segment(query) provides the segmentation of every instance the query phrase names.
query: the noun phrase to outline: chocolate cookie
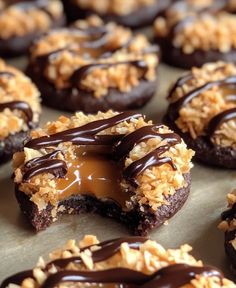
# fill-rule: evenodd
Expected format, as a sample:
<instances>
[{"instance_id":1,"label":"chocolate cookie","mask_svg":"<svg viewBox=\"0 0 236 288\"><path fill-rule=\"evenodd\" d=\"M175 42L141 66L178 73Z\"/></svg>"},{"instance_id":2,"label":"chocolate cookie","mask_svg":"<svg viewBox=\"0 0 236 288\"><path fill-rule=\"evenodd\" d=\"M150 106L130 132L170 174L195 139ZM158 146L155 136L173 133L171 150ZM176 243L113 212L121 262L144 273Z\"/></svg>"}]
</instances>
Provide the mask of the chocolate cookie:
<instances>
[{"instance_id":1,"label":"chocolate cookie","mask_svg":"<svg viewBox=\"0 0 236 288\"><path fill-rule=\"evenodd\" d=\"M154 30L156 42L160 44L164 61L169 64L175 66L188 69L194 66L199 67L208 62L212 62L220 60L230 62L236 62L236 43L235 39L236 29L236 6L235 1L227 0L210 0L206 1L192 0L179 0L170 5L156 20L154 26Z\"/></svg>"},{"instance_id":2,"label":"chocolate cookie","mask_svg":"<svg viewBox=\"0 0 236 288\"><path fill-rule=\"evenodd\" d=\"M40 93L30 79L26 77L23 73L14 68L9 66L2 60L0 60L0 164L8 160L12 157L13 153L19 150L23 147L23 142L27 135L29 130L36 127L39 121L40 107L40 98L39 100Z\"/></svg>"},{"instance_id":3,"label":"chocolate cookie","mask_svg":"<svg viewBox=\"0 0 236 288\"><path fill-rule=\"evenodd\" d=\"M37 231L44 229L57 219L62 214L75 214L85 212L95 212L107 217L116 219L127 225L136 234L147 234L149 230L159 226L165 221L174 215L182 206L188 197L190 186L190 171L193 151L188 149L180 137L163 125L153 125L151 121L146 122L142 114L131 112L116 113L111 111L87 116L82 113L78 113L71 118L61 117L56 121L48 124L43 128L32 132L32 139L25 144L24 152L15 153L14 158L16 193L20 208Z\"/></svg>"},{"instance_id":4,"label":"chocolate cookie","mask_svg":"<svg viewBox=\"0 0 236 288\"><path fill-rule=\"evenodd\" d=\"M34 39L44 32L54 27L58 27L64 24L63 7L60 1L56 0L41 0L29 1L10 0L12 1L4 0L0 0L0 56L7 57L17 56L26 53L30 45Z\"/></svg>"},{"instance_id":5,"label":"chocolate cookie","mask_svg":"<svg viewBox=\"0 0 236 288\"><path fill-rule=\"evenodd\" d=\"M186 287L210 288L227 287L232 288L236 285L224 277L221 271L216 268L209 266L203 266L202 261L198 261L189 253L192 248L188 245L184 245L177 249L166 249L155 241L140 237L131 237L121 238L100 242L94 235L86 235L83 240L77 244L75 240L70 240L63 248L50 253L50 262L46 263L41 257L39 264L34 269L22 272L12 276L3 281L0 287L6 288L14 284L20 287L44 288L63 287L102 287L108 287L108 283L110 288L121 287L143 288Z\"/></svg>"},{"instance_id":6,"label":"chocolate cookie","mask_svg":"<svg viewBox=\"0 0 236 288\"><path fill-rule=\"evenodd\" d=\"M219 226L219 228L225 232L225 248L226 254L231 263L231 267L234 273L236 272L236 227L235 223L236 215L236 190L235 190L230 193L227 195L229 209L222 213L222 221Z\"/></svg>"},{"instance_id":7,"label":"chocolate cookie","mask_svg":"<svg viewBox=\"0 0 236 288\"><path fill-rule=\"evenodd\" d=\"M93 16L84 21L77 21L73 27L53 31L37 41L31 50L30 64L27 70L28 75L34 80L42 94L43 100L46 105L63 110L74 111L82 110L88 113L95 113L99 111L105 111L111 108L119 111L141 107L151 99L156 90L157 67L159 62L158 51L158 46L151 46L145 36L141 35L134 35L130 30L117 25L113 23L105 24L97 16Z\"/></svg>"},{"instance_id":8,"label":"chocolate cookie","mask_svg":"<svg viewBox=\"0 0 236 288\"><path fill-rule=\"evenodd\" d=\"M64 5L67 16L70 21L74 21L78 19L85 18L92 14L96 14L98 15L107 22L112 21L119 23L119 24L133 28L139 28L151 24L157 16L160 13L174 0L164 0L166 1L158 0L101 0L97 1L89 0L85 1L81 0L63 0Z\"/></svg>"},{"instance_id":9,"label":"chocolate cookie","mask_svg":"<svg viewBox=\"0 0 236 288\"><path fill-rule=\"evenodd\" d=\"M228 63L219 62L207 64L200 68L192 68L191 72L178 79L178 80L171 90L168 99L170 103L165 119L166 123L174 130L181 135L186 142L196 153L196 159L204 163L215 166L236 169L236 93L236 65Z\"/></svg>"}]
</instances>

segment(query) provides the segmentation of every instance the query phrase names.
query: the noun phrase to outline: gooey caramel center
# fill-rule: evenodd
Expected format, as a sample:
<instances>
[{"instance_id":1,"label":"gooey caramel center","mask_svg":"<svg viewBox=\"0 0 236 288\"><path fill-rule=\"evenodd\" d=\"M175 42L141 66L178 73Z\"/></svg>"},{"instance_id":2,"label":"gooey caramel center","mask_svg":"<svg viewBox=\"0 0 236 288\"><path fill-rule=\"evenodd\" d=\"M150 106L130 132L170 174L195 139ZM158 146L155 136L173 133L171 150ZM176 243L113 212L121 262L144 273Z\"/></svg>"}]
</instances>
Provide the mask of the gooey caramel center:
<instances>
[{"instance_id":1,"label":"gooey caramel center","mask_svg":"<svg viewBox=\"0 0 236 288\"><path fill-rule=\"evenodd\" d=\"M68 168L68 171L65 177L57 180L56 184L56 188L59 194L59 200L63 200L73 195L90 195L103 200L107 199L112 200L120 204L124 208L126 207L125 203L130 197L129 193L122 191L120 183L122 178L121 169L117 163L111 159L109 155L90 152L84 151L86 152L80 152L76 159L68 160L67 164Z\"/></svg>"}]
</instances>

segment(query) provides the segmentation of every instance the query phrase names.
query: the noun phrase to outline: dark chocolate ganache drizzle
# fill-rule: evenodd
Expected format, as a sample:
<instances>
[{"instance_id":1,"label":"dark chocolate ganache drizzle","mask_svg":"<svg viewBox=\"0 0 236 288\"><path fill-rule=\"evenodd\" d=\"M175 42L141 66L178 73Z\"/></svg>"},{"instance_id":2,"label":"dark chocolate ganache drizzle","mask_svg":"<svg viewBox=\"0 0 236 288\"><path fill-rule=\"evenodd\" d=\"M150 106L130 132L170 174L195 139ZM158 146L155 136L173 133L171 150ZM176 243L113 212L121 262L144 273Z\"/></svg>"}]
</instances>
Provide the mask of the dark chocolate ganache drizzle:
<instances>
[{"instance_id":1,"label":"dark chocolate ganache drizzle","mask_svg":"<svg viewBox=\"0 0 236 288\"><path fill-rule=\"evenodd\" d=\"M33 118L33 114L32 110L30 106L27 102L21 101L10 101L12 102L0 103L0 112L1 112L7 108L13 111L14 110L18 110L23 112L26 117L27 124L30 128L31 127Z\"/></svg>"},{"instance_id":2,"label":"dark chocolate ganache drizzle","mask_svg":"<svg viewBox=\"0 0 236 288\"><path fill-rule=\"evenodd\" d=\"M45 288L52 288L59 284L66 283L82 283L105 284L114 284L114 287L127 288L136 288L140 287L145 288L177 288L189 283L192 280L198 275L205 277L217 277L223 280L223 274L218 270L212 267L197 267L184 264L177 264L168 266L159 270L151 275L147 275L136 271L124 268L116 268L99 271L72 271L63 269L70 263L82 264L82 261L80 257L71 257L73 258L58 259L48 264L44 270L47 275L47 279L45 281L40 287ZM101 249L92 252L92 258L95 263L107 260L114 255L119 252L122 243L127 243L130 248L139 249L140 245L148 239L141 237L130 237L128 238L120 238L103 242L96 245ZM0 288L6 288L11 283L20 285L25 278L33 277L33 270L16 274L2 282ZM53 264L55 266L60 269L54 274L50 274L49 270ZM91 247L92 246L82 249L82 251Z\"/></svg>"},{"instance_id":3,"label":"dark chocolate ganache drizzle","mask_svg":"<svg viewBox=\"0 0 236 288\"><path fill-rule=\"evenodd\" d=\"M236 92L236 76L231 76L221 80L209 82L201 86L196 88L185 95L175 102L170 104L170 111L169 116L174 123L179 116L179 113L181 109L202 93L215 87L229 88L234 87ZM224 111L218 114L211 119L207 126L205 130L206 134L209 139L213 136L216 131L223 123L236 118L236 107ZM168 98L172 99L171 98L173 94L177 88L181 87L194 77L190 74L184 76L180 78L171 90ZM236 100L236 95L230 95L229 100ZM226 99L227 101L227 95L225 95Z\"/></svg>"},{"instance_id":4,"label":"dark chocolate ganache drizzle","mask_svg":"<svg viewBox=\"0 0 236 288\"><path fill-rule=\"evenodd\" d=\"M63 142L70 142L76 145L103 145L113 147L113 152L111 157L123 162L124 158L128 156L130 151L138 144L143 141L153 138L160 138L165 143L142 158L132 163L131 165L124 169L123 175L128 182L135 187L137 184L135 180L136 177L147 169L154 166L160 166L167 163L176 171L176 167L171 158L162 155L173 146L181 142L181 138L176 133L159 133L158 130L161 126L153 125L143 127L126 136L124 135L96 135L99 133L120 123L143 117L142 114L131 112L124 112L110 118L94 121L80 127L71 129L48 136L44 136L39 138L28 141L25 146L37 150L43 148L56 146ZM39 159L33 162L30 168L26 173L23 180L28 180L35 175L46 172L53 172L54 168L53 164L55 164L56 173L52 173L60 177L65 174L58 174L59 165L64 172L67 171L61 161L52 159L50 154L48 157Z\"/></svg>"},{"instance_id":5,"label":"dark chocolate ganache drizzle","mask_svg":"<svg viewBox=\"0 0 236 288\"><path fill-rule=\"evenodd\" d=\"M27 102L23 101L12 101L10 102L0 103L0 112L4 111L7 108L11 110L11 111L16 110L23 112L26 118L26 122L29 128L31 128L33 119L33 112L30 106ZM0 73L0 77L5 77L10 79L11 78L15 77L15 74L11 72L5 71L1 71Z\"/></svg>"}]
</instances>

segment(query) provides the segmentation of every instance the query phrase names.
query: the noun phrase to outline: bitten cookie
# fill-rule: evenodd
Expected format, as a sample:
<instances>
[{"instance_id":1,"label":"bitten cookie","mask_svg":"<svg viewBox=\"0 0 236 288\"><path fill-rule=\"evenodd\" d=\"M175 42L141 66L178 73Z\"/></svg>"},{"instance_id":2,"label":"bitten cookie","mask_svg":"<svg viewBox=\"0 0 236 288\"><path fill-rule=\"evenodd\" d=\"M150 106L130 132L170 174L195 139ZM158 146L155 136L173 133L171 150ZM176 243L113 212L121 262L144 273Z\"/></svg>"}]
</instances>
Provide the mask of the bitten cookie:
<instances>
[{"instance_id":1,"label":"bitten cookie","mask_svg":"<svg viewBox=\"0 0 236 288\"><path fill-rule=\"evenodd\" d=\"M56 121L48 123L44 128L36 130L31 133L31 140L25 144L24 151L14 154L14 179L16 186L16 195L21 209L32 225L38 231L44 229L57 219L62 214L75 214L85 212L95 212L107 217L116 219L127 225L134 234L147 234L149 230L159 226L165 221L171 217L182 207L188 196L190 188L190 177L191 159L194 154L192 150L188 150L181 138L163 125L154 125L151 121L147 122L142 114L131 112L118 113L110 111L87 116L82 113L78 113L71 118L61 117Z\"/></svg>"},{"instance_id":2,"label":"bitten cookie","mask_svg":"<svg viewBox=\"0 0 236 288\"><path fill-rule=\"evenodd\" d=\"M142 237L129 237L110 240L103 242L99 242L95 236L87 235L78 244L73 240L68 241L64 247L55 251L50 254L50 262L46 263L41 257L34 269L19 273L10 277L3 281L0 287L5 288L9 287L13 284L23 288L28 287L37 288L41 287L45 288L62 287L107 287L116 288L114 287L151 288L177 287L201 288L236 287L234 283L224 277L221 271L216 268L209 266L204 266L202 262L197 260L188 253L193 249L188 245L184 245L177 249L166 249L156 242Z\"/></svg>"},{"instance_id":3,"label":"bitten cookie","mask_svg":"<svg viewBox=\"0 0 236 288\"><path fill-rule=\"evenodd\" d=\"M164 61L171 65L183 68L190 68L194 66L199 67L208 62L212 62L220 60L230 62L236 62L236 14L236 5L234 0L209 0L205 1L193 0L181 0L175 2L165 10L163 14L156 19L154 26L154 31L156 40L160 45L162 49L162 54Z\"/></svg>"},{"instance_id":4,"label":"bitten cookie","mask_svg":"<svg viewBox=\"0 0 236 288\"><path fill-rule=\"evenodd\" d=\"M231 267L234 273L236 272L236 190L235 190L230 193L227 196L228 203L229 209L224 212L223 212L221 217L222 221L219 226L219 228L225 232L225 251L227 256L231 263Z\"/></svg>"},{"instance_id":5,"label":"bitten cookie","mask_svg":"<svg viewBox=\"0 0 236 288\"><path fill-rule=\"evenodd\" d=\"M109 21L113 21L125 26L133 28L137 28L145 26L151 24L160 12L164 10L171 2L171 0L164 0L166 1L158 0L101 0L97 1L89 0L63 0L64 5L66 13L70 21L74 21L78 19L85 18L92 14L96 14L103 18L106 22Z\"/></svg>"},{"instance_id":6,"label":"bitten cookie","mask_svg":"<svg viewBox=\"0 0 236 288\"><path fill-rule=\"evenodd\" d=\"M236 65L228 63L219 62L206 64L200 68L192 68L191 72L178 79L170 92L168 99L170 103L165 119L166 123L174 130L179 133L190 147L195 150L197 160L210 165L236 169L236 88Z\"/></svg>"},{"instance_id":7,"label":"bitten cookie","mask_svg":"<svg viewBox=\"0 0 236 288\"><path fill-rule=\"evenodd\" d=\"M41 110L40 107L40 93L30 79L17 69L7 65L3 60L0 60L0 164L10 159L14 152L22 149L24 141L27 135L29 130L36 127L38 123Z\"/></svg>"},{"instance_id":8,"label":"bitten cookie","mask_svg":"<svg viewBox=\"0 0 236 288\"><path fill-rule=\"evenodd\" d=\"M97 16L92 16L84 21L77 21L73 27L53 31L37 41L31 49L30 63L27 72L37 85L42 94L43 100L46 105L63 110L74 111L82 110L88 113L94 113L100 111L106 111L111 108L118 111L131 109L141 107L149 101L154 94L156 90L157 67L159 62L158 49L157 45L152 47L144 35L134 35L130 30L117 25L113 23L105 24Z\"/></svg>"},{"instance_id":9,"label":"bitten cookie","mask_svg":"<svg viewBox=\"0 0 236 288\"><path fill-rule=\"evenodd\" d=\"M61 26L64 22L63 7L60 1L56 0L42 0L28 1L10 0L12 1L4 0L0 0L0 56L8 57L20 55L27 52L30 45L34 39L44 32L48 31L51 28Z\"/></svg>"}]
</instances>

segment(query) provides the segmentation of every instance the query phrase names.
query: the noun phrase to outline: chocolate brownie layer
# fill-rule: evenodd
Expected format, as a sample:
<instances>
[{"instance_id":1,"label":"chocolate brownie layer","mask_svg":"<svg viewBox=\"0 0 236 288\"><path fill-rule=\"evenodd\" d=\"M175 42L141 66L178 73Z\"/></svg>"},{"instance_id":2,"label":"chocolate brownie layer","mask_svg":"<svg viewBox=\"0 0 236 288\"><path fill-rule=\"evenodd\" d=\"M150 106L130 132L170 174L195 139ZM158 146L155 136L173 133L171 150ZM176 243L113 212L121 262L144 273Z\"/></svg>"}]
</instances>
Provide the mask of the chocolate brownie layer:
<instances>
[{"instance_id":1,"label":"chocolate brownie layer","mask_svg":"<svg viewBox=\"0 0 236 288\"><path fill-rule=\"evenodd\" d=\"M131 288L146 288L150 287L154 288L175 287L204 288L235 287L234 283L224 277L223 273L216 268L209 266L204 266L202 262L197 260L189 253L192 249L189 245L183 245L178 249L166 249L156 242L143 237L127 237L114 239L101 242L94 235L87 235L77 244L75 240L69 240L63 248L53 251L49 257L51 259L47 262L41 257L37 265L31 270L21 272L9 277L3 281L0 287L4 288L15 285L23 288L30 285L30 287L35 288L45 287L50 288L59 286L63 288L68 287L107 287L115 288L116 286Z\"/></svg>"}]
</instances>

